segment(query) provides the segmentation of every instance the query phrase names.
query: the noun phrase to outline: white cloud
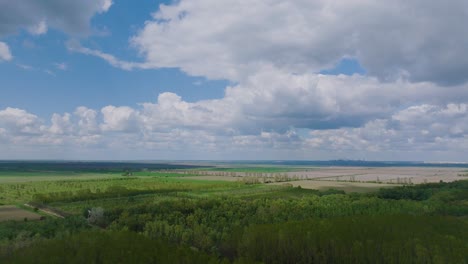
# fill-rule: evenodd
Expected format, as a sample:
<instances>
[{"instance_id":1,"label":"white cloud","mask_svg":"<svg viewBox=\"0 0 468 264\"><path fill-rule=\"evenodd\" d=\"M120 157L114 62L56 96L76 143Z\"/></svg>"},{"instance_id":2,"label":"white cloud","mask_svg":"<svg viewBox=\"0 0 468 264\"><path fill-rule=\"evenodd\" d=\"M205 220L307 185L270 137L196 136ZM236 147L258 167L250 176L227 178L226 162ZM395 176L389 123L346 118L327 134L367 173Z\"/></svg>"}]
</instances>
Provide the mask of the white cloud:
<instances>
[{"instance_id":1,"label":"white cloud","mask_svg":"<svg viewBox=\"0 0 468 264\"><path fill-rule=\"evenodd\" d=\"M80 135L90 135L99 134L99 128L97 118L97 113L95 110L87 108L88 107L80 106L82 107L78 107L75 111L74 114L78 119L77 125L79 130L78 133Z\"/></svg>"},{"instance_id":2,"label":"white cloud","mask_svg":"<svg viewBox=\"0 0 468 264\"><path fill-rule=\"evenodd\" d=\"M110 8L112 6L113 2L112 0L105 0L100 2L102 3L102 4L99 10L100 13L107 12Z\"/></svg>"},{"instance_id":3,"label":"white cloud","mask_svg":"<svg viewBox=\"0 0 468 264\"><path fill-rule=\"evenodd\" d=\"M39 133L40 129L41 121L36 115L29 113L24 110L16 108L11 108L9 107L0 111L0 127L6 130L15 134L35 134Z\"/></svg>"},{"instance_id":4,"label":"white cloud","mask_svg":"<svg viewBox=\"0 0 468 264\"><path fill-rule=\"evenodd\" d=\"M127 156L119 154L118 158L154 157L163 158L288 158L357 158L380 159L438 159L462 161L468 145L468 104L449 104L442 106L422 104L398 110L384 118L374 118L357 127L343 127L327 129L300 129L293 127L282 129L266 129L258 125L256 131L242 132L237 119L217 120L208 118L210 114L203 115L198 108L211 101L187 103L174 94L165 93L161 95L155 104L146 103L137 108L106 106L100 112L81 106L72 114L65 113L52 115L50 122L43 122L35 115L20 109L8 108L0 111L0 139L2 146L9 146L10 149L32 147L51 147L56 146L63 149L90 151L99 148L102 156L95 158L117 158L116 154L125 149L131 150ZM194 126L192 119L205 121ZM175 122L168 122L175 117Z\"/></svg>"},{"instance_id":5,"label":"white cloud","mask_svg":"<svg viewBox=\"0 0 468 264\"><path fill-rule=\"evenodd\" d=\"M375 0L359 0L341 1L335 0L291 1L263 0L252 2L226 0L221 4L214 0L182 0L166 5L161 5L151 20L146 22L142 30L132 38L132 43L146 59L146 65L156 68L163 67L177 67L192 75L198 75L210 78L239 81L264 64L293 73L317 72L329 68L345 57L357 58L370 75L378 77L383 80L393 80L404 77L414 81L430 81L442 84L455 84L467 81L468 57L464 52L468 42L468 29L467 2L463 0L452 0L448 2L406 1L400 0L389 3Z\"/></svg>"},{"instance_id":6,"label":"white cloud","mask_svg":"<svg viewBox=\"0 0 468 264\"><path fill-rule=\"evenodd\" d=\"M146 103L142 104L143 108L140 114L144 127L148 130L169 130L173 128L184 128L194 130L202 130L207 129L219 132L232 129L232 123L237 117L236 106L227 100L209 100L192 103L185 102L178 95L171 93L163 93L158 96L157 103Z\"/></svg>"},{"instance_id":7,"label":"white cloud","mask_svg":"<svg viewBox=\"0 0 468 264\"><path fill-rule=\"evenodd\" d=\"M131 70L134 68L146 68L146 66L142 63L127 62L118 59L114 56L110 54L105 53L98 50L91 49L81 46L81 45L78 41L74 40L71 40L66 43L67 48L69 51L81 53L87 55L94 56L100 58L104 60L113 66L116 67L126 70Z\"/></svg>"},{"instance_id":8,"label":"white cloud","mask_svg":"<svg viewBox=\"0 0 468 264\"><path fill-rule=\"evenodd\" d=\"M5 43L0 41L0 62L5 61L10 61L13 57L10 51L9 46Z\"/></svg>"},{"instance_id":9,"label":"white cloud","mask_svg":"<svg viewBox=\"0 0 468 264\"><path fill-rule=\"evenodd\" d=\"M0 36L16 32L22 28L26 28L33 34L39 35L47 32L48 27L58 29L70 34L76 34L81 35L89 33L89 24L92 17L97 13L102 13L108 11L112 4L112 0L83 0L79 1L67 0L56 0L42 1L30 0L14 1L2 0L0 3Z\"/></svg>"},{"instance_id":10,"label":"white cloud","mask_svg":"<svg viewBox=\"0 0 468 264\"><path fill-rule=\"evenodd\" d=\"M463 153L468 143L468 105L464 104L449 104L444 106L440 106L424 104L412 106L397 112L387 119L378 119L370 121L363 126L358 128L342 128L330 130L315 130L310 132L312 138L307 140L310 145L320 148L327 148L340 151L344 150L359 151L366 151L369 153L385 153L406 152L406 155L416 152L425 152L425 156L430 156L437 152L453 152ZM419 158L413 155L413 159Z\"/></svg>"},{"instance_id":11,"label":"white cloud","mask_svg":"<svg viewBox=\"0 0 468 264\"><path fill-rule=\"evenodd\" d=\"M467 136L468 132L468 104L449 104L443 107L439 106L425 104L413 106L398 112L392 116L392 119L399 122L399 125L404 127L408 131L412 131L419 140L432 140L436 138L442 138L446 137L451 138L458 138Z\"/></svg>"},{"instance_id":12,"label":"white cloud","mask_svg":"<svg viewBox=\"0 0 468 264\"><path fill-rule=\"evenodd\" d=\"M31 153L35 147L43 147L54 148L58 146L60 150L64 146L71 146L80 147L98 144L101 136L101 132L96 121L96 111L82 107L76 109L73 115L68 113L60 114L54 113L49 122L45 122L34 115L22 109L12 108L7 108L0 111L0 142L2 142L4 147L8 147L13 150L22 151L29 149ZM10 155L15 155L15 153L7 153ZM12 158L9 156L5 156L5 158ZM47 154L43 152L41 155Z\"/></svg>"},{"instance_id":13,"label":"white cloud","mask_svg":"<svg viewBox=\"0 0 468 264\"><path fill-rule=\"evenodd\" d=\"M52 134L63 134L67 133L69 134L73 129L71 121L71 115L68 113L63 114L63 116L54 113L51 119L52 124L49 129Z\"/></svg>"},{"instance_id":14,"label":"white cloud","mask_svg":"<svg viewBox=\"0 0 468 264\"><path fill-rule=\"evenodd\" d=\"M31 34L36 35L41 35L46 33L48 29L47 23L44 19L37 24L30 26L28 30Z\"/></svg>"},{"instance_id":15,"label":"white cloud","mask_svg":"<svg viewBox=\"0 0 468 264\"><path fill-rule=\"evenodd\" d=\"M101 111L103 118L103 123L101 126L104 131L114 131L129 132L133 132L138 130L139 120L138 113L133 109L129 107L125 107L105 106Z\"/></svg>"}]
</instances>

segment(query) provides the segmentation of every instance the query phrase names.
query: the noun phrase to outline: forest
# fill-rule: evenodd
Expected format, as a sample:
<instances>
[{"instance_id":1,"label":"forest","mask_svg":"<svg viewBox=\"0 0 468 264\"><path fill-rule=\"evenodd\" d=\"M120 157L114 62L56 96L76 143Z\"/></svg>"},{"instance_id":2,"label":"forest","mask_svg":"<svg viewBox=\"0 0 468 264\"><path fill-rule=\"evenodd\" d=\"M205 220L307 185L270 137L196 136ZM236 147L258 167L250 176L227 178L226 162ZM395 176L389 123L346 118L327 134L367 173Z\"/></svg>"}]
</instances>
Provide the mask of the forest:
<instances>
[{"instance_id":1,"label":"forest","mask_svg":"<svg viewBox=\"0 0 468 264\"><path fill-rule=\"evenodd\" d=\"M42 220L0 221L0 258L2 263L377 263L468 263L468 180L397 186L364 193L345 192L337 189L311 190L289 185L249 184L241 181L229 182L186 179L185 175L172 174L170 168L152 173L143 172L137 166L132 176L113 171L92 178L78 177L31 181L0 183L1 192L0 203L15 204L23 208L43 215ZM51 210L60 217L50 215Z\"/></svg>"}]
</instances>

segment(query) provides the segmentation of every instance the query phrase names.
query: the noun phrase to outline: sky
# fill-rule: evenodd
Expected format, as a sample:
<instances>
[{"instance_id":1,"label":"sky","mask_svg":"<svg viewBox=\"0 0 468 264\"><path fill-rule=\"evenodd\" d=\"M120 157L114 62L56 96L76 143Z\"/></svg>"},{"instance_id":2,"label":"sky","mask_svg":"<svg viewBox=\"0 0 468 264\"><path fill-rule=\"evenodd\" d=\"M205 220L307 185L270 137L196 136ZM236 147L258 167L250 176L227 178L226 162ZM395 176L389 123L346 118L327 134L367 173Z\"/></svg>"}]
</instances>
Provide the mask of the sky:
<instances>
[{"instance_id":1,"label":"sky","mask_svg":"<svg viewBox=\"0 0 468 264\"><path fill-rule=\"evenodd\" d=\"M139 0L26 0L20 1L0 0L0 159L129 160L319 160L342 159L468 162L468 26L468 2L464 0L399 0L389 1L367 0L262 0L254 1L232 0Z\"/></svg>"}]
</instances>

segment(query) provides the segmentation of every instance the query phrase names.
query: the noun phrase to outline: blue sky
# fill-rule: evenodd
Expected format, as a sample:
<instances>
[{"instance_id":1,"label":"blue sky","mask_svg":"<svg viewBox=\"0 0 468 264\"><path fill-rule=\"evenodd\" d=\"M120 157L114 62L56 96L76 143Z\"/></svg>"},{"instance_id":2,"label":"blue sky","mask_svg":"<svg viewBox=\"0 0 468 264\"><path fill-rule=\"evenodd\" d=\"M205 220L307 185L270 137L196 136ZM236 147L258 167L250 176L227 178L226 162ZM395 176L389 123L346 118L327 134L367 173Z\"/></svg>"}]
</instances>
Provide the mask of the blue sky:
<instances>
[{"instance_id":1,"label":"blue sky","mask_svg":"<svg viewBox=\"0 0 468 264\"><path fill-rule=\"evenodd\" d=\"M355 0L344 2L330 0L277 2L273 0L264 0L253 3L231 0L220 3L213 0L149 1L109 0L70 2L66 4L60 1L40 2L30 1L0 3L0 147L9 151L0 154L1 159L307 159L348 159L466 161L468 145L468 58L465 51L468 41L466 25L468 5L463 1L454 1L442 7L436 0L423 4L397 1L391 5L375 1L364 2Z\"/></svg>"},{"instance_id":2,"label":"blue sky","mask_svg":"<svg viewBox=\"0 0 468 264\"><path fill-rule=\"evenodd\" d=\"M65 44L71 37L75 37L53 29L49 30L46 34L35 36L22 29L18 29L17 33L6 36L3 40L8 43L15 58L13 63L0 63L0 70L3 82L2 95L0 99L0 109L13 105L40 115L45 118L55 113L72 112L76 107L84 105L94 108L101 108L107 105L132 105L156 99L158 94L167 91L177 93L186 100L192 101L222 97L227 81L208 81L204 78L188 76L176 68L168 68L153 70L144 70L122 71L97 58L74 53L68 51ZM81 40L89 46L105 50L122 59L139 60L137 51L128 47L129 37L137 31L158 7L160 3L169 1L140 1L137 6L131 1L116 1L108 12L92 17L90 28L95 34ZM57 64L66 64L66 70L59 70ZM32 67L26 70L20 66Z\"/></svg>"}]
</instances>

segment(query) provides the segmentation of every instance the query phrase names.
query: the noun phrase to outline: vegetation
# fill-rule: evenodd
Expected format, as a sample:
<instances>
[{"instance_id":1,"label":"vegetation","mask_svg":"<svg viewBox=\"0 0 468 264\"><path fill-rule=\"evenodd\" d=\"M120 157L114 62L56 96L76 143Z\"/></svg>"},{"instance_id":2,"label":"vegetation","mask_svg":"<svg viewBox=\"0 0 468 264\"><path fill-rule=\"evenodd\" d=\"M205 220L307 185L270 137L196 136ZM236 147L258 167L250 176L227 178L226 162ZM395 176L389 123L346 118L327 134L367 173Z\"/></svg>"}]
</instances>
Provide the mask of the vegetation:
<instances>
[{"instance_id":1,"label":"vegetation","mask_svg":"<svg viewBox=\"0 0 468 264\"><path fill-rule=\"evenodd\" d=\"M446 217L410 216L406 215L394 215L392 216L359 216L321 220L315 219L303 221L250 227L244 232L242 237L238 239L236 244L237 254L246 259L270 263L467 263L466 238L468 234L465 223L457 219Z\"/></svg>"},{"instance_id":2,"label":"vegetation","mask_svg":"<svg viewBox=\"0 0 468 264\"><path fill-rule=\"evenodd\" d=\"M178 263L219 263L217 258L203 253L194 251L187 247L171 245L163 241L153 240L141 235L131 232L84 232L51 240L43 241L34 244L20 251L15 252L8 260L12 263L42 263L46 264L77 263ZM45 254L46 251L53 254Z\"/></svg>"},{"instance_id":3,"label":"vegetation","mask_svg":"<svg viewBox=\"0 0 468 264\"><path fill-rule=\"evenodd\" d=\"M155 173L144 170L134 171L132 175L122 176L122 171L110 175L105 171L94 178L22 182L0 184L2 203L13 204L29 203L37 207L63 212L64 219L50 216L40 221L12 221L0 222L0 259L2 263L251 263L468 263L468 181L402 186L370 193L346 193L341 190L309 190L287 184L275 185L195 180L179 174L162 172Z\"/></svg>"}]
</instances>

